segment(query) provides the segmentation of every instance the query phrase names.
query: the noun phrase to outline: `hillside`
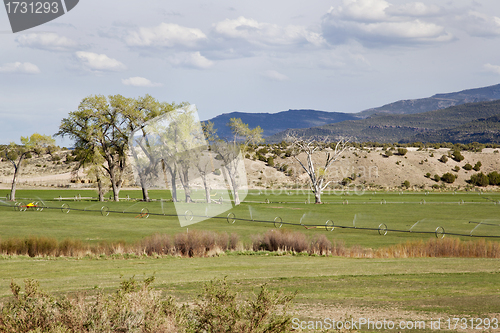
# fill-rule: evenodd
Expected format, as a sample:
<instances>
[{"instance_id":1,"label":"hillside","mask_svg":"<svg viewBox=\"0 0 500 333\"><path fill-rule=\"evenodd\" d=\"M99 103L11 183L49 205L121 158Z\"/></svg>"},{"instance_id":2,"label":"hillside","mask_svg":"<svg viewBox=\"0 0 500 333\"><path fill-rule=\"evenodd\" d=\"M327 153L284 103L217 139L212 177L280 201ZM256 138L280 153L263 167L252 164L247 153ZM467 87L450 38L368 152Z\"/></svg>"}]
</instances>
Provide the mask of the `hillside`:
<instances>
[{"instance_id":1,"label":"hillside","mask_svg":"<svg viewBox=\"0 0 500 333\"><path fill-rule=\"evenodd\" d=\"M365 110L356 114L358 116L363 118L378 114L412 114L425 112L447 108L453 106L469 103L473 103L485 101L491 101L500 99L500 84L486 87L465 90L458 92L439 94L434 95L428 98L406 100L402 100L379 107Z\"/></svg>"},{"instance_id":2,"label":"hillside","mask_svg":"<svg viewBox=\"0 0 500 333\"><path fill-rule=\"evenodd\" d=\"M472 142L487 143L500 143L500 115L496 115L485 119L481 118L457 127L440 130L431 131L427 133L417 134L416 136L402 140L402 142L443 142L466 143Z\"/></svg>"},{"instance_id":3,"label":"hillside","mask_svg":"<svg viewBox=\"0 0 500 333\"><path fill-rule=\"evenodd\" d=\"M452 135L446 140L436 140L441 142L472 142L476 134L475 130L480 132L485 130L467 124L479 119L486 119L500 114L500 100L497 101L473 103L450 107L445 109L409 115L391 115L375 116L359 120L352 120L318 127L289 130L276 134L266 140L269 142L280 142L290 133L305 137L312 137L329 136L333 138L340 136L348 137L357 142L391 142L410 141L418 135L422 136L420 141L426 141L422 135L429 133L436 133L436 131L463 126L470 129L464 132L459 141L455 140Z\"/></svg>"},{"instance_id":4,"label":"hillside","mask_svg":"<svg viewBox=\"0 0 500 333\"><path fill-rule=\"evenodd\" d=\"M222 138L232 137L230 129L226 125L231 118L239 118L251 128L259 126L264 130L263 136L266 137L288 129L322 126L327 124L340 122L359 118L352 114L337 112L330 112L311 110L289 110L271 114L269 113L256 113L234 112L223 114L210 119L214 126L217 130L217 134Z\"/></svg>"}]
</instances>

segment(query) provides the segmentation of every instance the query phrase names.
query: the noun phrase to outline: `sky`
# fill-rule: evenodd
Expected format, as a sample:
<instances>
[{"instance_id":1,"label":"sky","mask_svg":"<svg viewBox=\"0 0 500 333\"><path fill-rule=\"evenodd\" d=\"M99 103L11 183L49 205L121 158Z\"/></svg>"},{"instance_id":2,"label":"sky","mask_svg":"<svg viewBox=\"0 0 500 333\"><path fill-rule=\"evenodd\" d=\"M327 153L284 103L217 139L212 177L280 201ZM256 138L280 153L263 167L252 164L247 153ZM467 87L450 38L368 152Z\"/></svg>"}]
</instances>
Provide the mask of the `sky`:
<instances>
[{"instance_id":1,"label":"sky","mask_svg":"<svg viewBox=\"0 0 500 333\"><path fill-rule=\"evenodd\" d=\"M389 0L226 0L208 1L200 0L178 1L152 0L81 0L74 9L53 21L22 32L12 33L6 11L0 8L0 144L20 141L20 137L37 133L49 135L56 133L63 118L77 109L81 100L90 95L123 95L127 97L137 97L149 94L161 101L178 103L185 101L196 105L202 121L232 111L273 113L290 109L310 109L341 112L356 112L404 99L424 98L436 94L492 85L500 83L500 2L488 0L421 1ZM71 145L71 141L58 139L60 145Z\"/></svg>"}]
</instances>

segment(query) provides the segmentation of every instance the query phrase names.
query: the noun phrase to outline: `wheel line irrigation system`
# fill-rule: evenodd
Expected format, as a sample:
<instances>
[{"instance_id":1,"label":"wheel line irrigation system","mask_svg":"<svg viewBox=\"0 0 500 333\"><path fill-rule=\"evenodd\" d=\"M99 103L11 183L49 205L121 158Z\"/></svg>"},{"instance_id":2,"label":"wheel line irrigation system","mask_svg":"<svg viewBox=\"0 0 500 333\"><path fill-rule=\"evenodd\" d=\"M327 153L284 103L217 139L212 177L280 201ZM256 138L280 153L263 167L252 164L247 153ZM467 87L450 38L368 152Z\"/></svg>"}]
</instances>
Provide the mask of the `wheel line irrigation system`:
<instances>
[{"instance_id":1,"label":"wheel line irrigation system","mask_svg":"<svg viewBox=\"0 0 500 333\"><path fill-rule=\"evenodd\" d=\"M335 224L333 220L328 219L325 223L319 224L303 224L301 219L299 223L283 221L281 217L277 216L272 220L262 220L250 218L238 218L232 211L225 216L214 216L209 218L226 220L228 224L233 224L237 221L242 222L271 224L278 229L284 226L301 226L307 229L323 229L327 231L332 231L336 228L343 229L349 229L375 231L380 235L385 236L390 232L401 233L428 234L434 234L436 238L443 238L447 235L454 236L484 238L500 238L500 235L474 235L473 233L479 226L484 225L498 227L500 228L500 224L496 224L484 222L469 221L470 224L475 224L475 226L468 234L449 232L445 231L444 227L439 226L433 231L411 230L423 220L415 222L409 229L390 229L385 223L381 223L378 227L360 227L355 225L354 220L352 226ZM152 213L145 207L138 211L131 211L130 208L140 203L139 201L128 207L124 211L110 210L108 206L104 205L99 209L77 208L71 208L68 203L64 203L59 207L54 207L48 206L42 199L34 200L23 198L29 204L19 201L13 203L0 200L0 207L9 207L21 212L28 211L59 210L63 213L67 214L72 211L79 212L96 212L106 217L110 214L124 214L135 215L135 218L148 218L151 216L180 217L184 217L185 220L190 221L195 217L205 218L208 216L202 216L194 215L191 210L187 210L182 214ZM389 202L382 200L379 204L427 204L424 200L417 202ZM267 199L263 202L259 202L245 201L245 203L256 203L267 204L284 202L272 202ZM486 203L500 204L500 202L492 200ZM344 205L349 203L345 200L338 203ZM458 204L462 205L466 203L462 199ZM458 202L439 202L442 203L455 204ZM76 202L79 198L70 198ZM479 202L473 202L473 204L482 204ZM61 198L56 198L57 201L61 201ZM367 204L365 202L357 204Z\"/></svg>"}]
</instances>

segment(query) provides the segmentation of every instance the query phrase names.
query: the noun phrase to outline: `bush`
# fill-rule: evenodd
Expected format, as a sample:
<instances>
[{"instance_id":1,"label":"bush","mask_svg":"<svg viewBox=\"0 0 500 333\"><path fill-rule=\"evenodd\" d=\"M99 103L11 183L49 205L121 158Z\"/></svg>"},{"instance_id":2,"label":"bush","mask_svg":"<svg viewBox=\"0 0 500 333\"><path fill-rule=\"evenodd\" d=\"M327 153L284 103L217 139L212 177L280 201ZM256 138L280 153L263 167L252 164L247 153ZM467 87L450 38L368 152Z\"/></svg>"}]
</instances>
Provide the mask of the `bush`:
<instances>
[{"instance_id":1,"label":"bush","mask_svg":"<svg viewBox=\"0 0 500 333\"><path fill-rule=\"evenodd\" d=\"M436 182L438 182L442 179L441 178L439 175L435 174L433 178Z\"/></svg>"},{"instance_id":2,"label":"bush","mask_svg":"<svg viewBox=\"0 0 500 333\"><path fill-rule=\"evenodd\" d=\"M441 180L442 180L447 183L451 183L450 184L454 182L456 178L456 175L450 173L446 173L441 176Z\"/></svg>"},{"instance_id":3,"label":"bush","mask_svg":"<svg viewBox=\"0 0 500 333\"><path fill-rule=\"evenodd\" d=\"M428 171L425 175L426 178L430 178L431 177L431 173L429 172Z\"/></svg>"},{"instance_id":4,"label":"bush","mask_svg":"<svg viewBox=\"0 0 500 333\"><path fill-rule=\"evenodd\" d=\"M408 150L405 148L398 148L398 155L404 156L407 152Z\"/></svg>"},{"instance_id":5,"label":"bush","mask_svg":"<svg viewBox=\"0 0 500 333\"><path fill-rule=\"evenodd\" d=\"M490 173L489 172L488 177L490 185L500 185L500 174L498 172L494 171Z\"/></svg>"},{"instance_id":6,"label":"bush","mask_svg":"<svg viewBox=\"0 0 500 333\"><path fill-rule=\"evenodd\" d=\"M460 168L459 166L455 166L452 170L456 172L457 172L461 169Z\"/></svg>"},{"instance_id":7,"label":"bush","mask_svg":"<svg viewBox=\"0 0 500 333\"><path fill-rule=\"evenodd\" d=\"M489 185L490 182L488 176L481 172L481 173L476 174L471 176L470 179L470 184L477 186L485 186Z\"/></svg>"},{"instance_id":8,"label":"bush","mask_svg":"<svg viewBox=\"0 0 500 333\"><path fill-rule=\"evenodd\" d=\"M150 286L154 281L154 276L143 279L142 283L132 279L121 281L119 290L108 295L99 290L96 296L90 297L83 294L72 297L65 296L57 298L40 290L38 281L26 280L23 293L20 286L11 282L12 298L0 306L0 333L31 333L46 332L50 333L83 332L227 332L291 332L291 316L288 312L292 301L297 293L287 294L280 291L276 292L271 291L264 285L256 296L252 294L248 299L241 299L238 291L224 280L216 280L205 284L201 294L193 307L180 306L170 297L162 297L161 292L153 290Z\"/></svg>"},{"instance_id":9,"label":"bush","mask_svg":"<svg viewBox=\"0 0 500 333\"><path fill-rule=\"evenodd\" d=\"M474 165L473 169L476 171L480 171L480 169L482 165L483 164L479 161Z\"/></svg>"},{"instance_id":10,"label":"bush","mask_svg":"<svg viewBox=\"0 0 500 333\"><path fill-rule=\"evenodd\" d=\"M446 155L442 155L439 159L440 162L445 163L448 161L448 157Z\"/></svg>"},{"instance_id":11,"label":"bush","mask_svg":"<svg viewBox=\"0 0 500 333\"><path fill-rule=\"evenodd\" d=\"M464 160L464 156L461 154L460 150L454 150L454 152L452 154L453 159L458 162L462 162L460 161Z\"/></svg>"},{"instance_id":12,"label":"bush","mask_svg":"<svg viewBox=\"0 0 500 333\"><path fill-rule=\"evenodd\" d=\"M407 180L406 179L403 183L403 186L408 189L410 186L410 182Z\"/></svg>"},{"instance_id":13,"label":"bush","mask_svg":"<svg viewBox=\"0 0 500 333\"><path fill-rule=\"evenodd\" d=\"M267 162L268 166L273 167L274 167L274 159L273 157L269 157L268 159L267 157Z\"/></svg>"},{"instance_id":14,"label":"bush","mask_svg":"<svg viewBox=\"0 0 500 333\"><path fill-rule=\"evenodd\" d=\"M472 166L470 163L468 163L464 165L463 168L463 169L468 171L472 170L473 167Z\"/></svg>"},{"instance_id":15,"label":"bush","mask_svg":"<svg viewBox=\"0 0 500 333\"><path fill-rule=\"evenodd\" d=\"M213 173L218 176L221 175L221 170L219 169L215 169Z\"/></svg>"}]
</instances>

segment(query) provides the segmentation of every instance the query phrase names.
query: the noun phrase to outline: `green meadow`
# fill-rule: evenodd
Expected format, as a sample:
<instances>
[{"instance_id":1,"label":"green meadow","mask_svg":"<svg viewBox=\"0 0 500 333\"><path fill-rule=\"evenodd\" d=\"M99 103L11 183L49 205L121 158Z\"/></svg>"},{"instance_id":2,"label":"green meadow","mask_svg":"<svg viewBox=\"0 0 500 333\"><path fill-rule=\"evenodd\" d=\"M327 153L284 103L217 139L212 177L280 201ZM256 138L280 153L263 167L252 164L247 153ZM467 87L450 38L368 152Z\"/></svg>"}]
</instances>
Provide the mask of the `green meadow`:
<instances>
[{"instance_id":1,"label":"green meadow","mask_svg":"<svg viewBox=\"0 0 500 333\"><path fill-rule=\"evenodd\" d=\"M9 282L21 283L25 279L37 279L44 290L58 295L83 291L91 294L97 287L112 292L123 278L156 276L154 287L182 301L190 301L199 293L202 284L213 279L226 277L243 294L257 290L260 285L266 284L272 289L298 293L295 299L296 315L302 319L319 318L338 308L355 316L368 308L375 317L377 309L396 312L393 316L449 317L454 316L497 316L500 308L500 261L495 259L449 258L363 259L282 254L262 252L251 254L229 253L209 258L151 257L133 255L99 256L83 258L4 256L0 258L0 297L5 300L10 293ZM242 204L216 217L181 228L175 209L167 191L150 191L152 202L140 202L141 191L120 191L121 202L99 202L95 200L96 192L91 190L18 190L17 197L24 205L37 202L40 209L16 210L13 204L5 200L0 201L0 240L33 236L45 236L59 240L76 239L86 243L111 242L133 243L153 234L176 234L196 229L238 234L243 243L251 243L252 237L277 228L272 221L278 216L283 222L282 229L302 232L310 237L323 233L331 241L344 242L347 247L360 246L374 249L413 241L435 239L435 230L439 227L463 240L477 240L466 235L487 236L489 241L500 242L500 194L484 192L428 193L399 192L329 193L323 196L324 205L314 205L310 194L298 190L250 191ZM325 223L329 220L335 224L334 231L326 230ZM381 223L389 229L385 236L378 233ZM235 218L235 223L227 223L230 212ZM150 213L147 219L143 213L145 208ZM0 190L3 199L9 193Z\"/></svg>"}]
</instances>

